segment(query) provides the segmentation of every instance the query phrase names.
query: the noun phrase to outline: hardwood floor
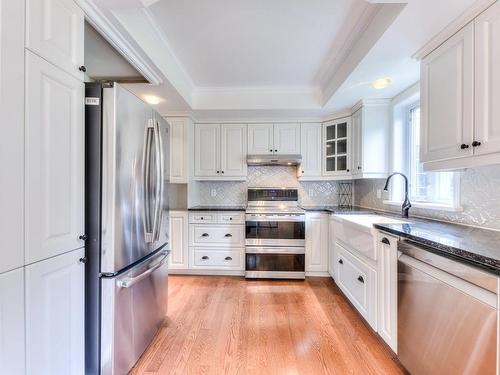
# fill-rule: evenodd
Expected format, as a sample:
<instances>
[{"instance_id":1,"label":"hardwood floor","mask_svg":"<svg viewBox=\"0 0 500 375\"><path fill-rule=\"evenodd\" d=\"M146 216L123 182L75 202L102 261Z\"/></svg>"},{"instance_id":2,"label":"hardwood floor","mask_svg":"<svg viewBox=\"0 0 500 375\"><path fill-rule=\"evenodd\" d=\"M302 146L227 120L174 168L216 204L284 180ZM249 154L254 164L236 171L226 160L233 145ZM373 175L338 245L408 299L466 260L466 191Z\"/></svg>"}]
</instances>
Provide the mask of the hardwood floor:
<instances>
[{"instance_id":1,"label":"hardwood floor","mask_svg":"<svg viewBox=\"0 0 500 375\"><path fill-rule=\"evenodd\" d=\"M400 374L404 372L393 358L390 351L367 326L342 295L332 280L328 278L309 278L305 281L247 281L243 278L200 276L169 276L169 301L168 318L158 335L131 372L131 374L277 374Z\"/></svg>"}]
</instances>

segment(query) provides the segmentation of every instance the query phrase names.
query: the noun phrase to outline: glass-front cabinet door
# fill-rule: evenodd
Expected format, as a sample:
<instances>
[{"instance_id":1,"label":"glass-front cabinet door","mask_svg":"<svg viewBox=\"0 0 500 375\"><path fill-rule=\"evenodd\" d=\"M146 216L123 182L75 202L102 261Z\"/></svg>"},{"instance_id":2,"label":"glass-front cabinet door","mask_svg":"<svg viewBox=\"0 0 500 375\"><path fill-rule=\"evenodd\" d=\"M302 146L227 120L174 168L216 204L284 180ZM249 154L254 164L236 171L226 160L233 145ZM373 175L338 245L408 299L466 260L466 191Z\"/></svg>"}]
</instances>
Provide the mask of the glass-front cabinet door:
<instances>
[{"instance_id":1,"label":"glass-front cabinet door","mask_svg":"<svg viewBox=\"0 0 500 375\"><path fill-rule=\"evenodd\" d=\"M348 175L350 172L351 134L351 118L349 117L329 121L323 124L323 155L324 159L323 168L323 175Z\"/></svg>"}]
</instances>

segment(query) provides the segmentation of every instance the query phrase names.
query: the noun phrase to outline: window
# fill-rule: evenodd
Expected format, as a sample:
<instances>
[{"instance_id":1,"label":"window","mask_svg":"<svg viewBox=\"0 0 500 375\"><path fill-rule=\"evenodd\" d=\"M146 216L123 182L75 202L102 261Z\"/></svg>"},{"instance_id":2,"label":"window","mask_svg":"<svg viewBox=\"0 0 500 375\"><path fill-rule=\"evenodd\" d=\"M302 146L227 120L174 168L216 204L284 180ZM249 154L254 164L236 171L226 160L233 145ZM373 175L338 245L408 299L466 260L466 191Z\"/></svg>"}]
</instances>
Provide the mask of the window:
<instances>
[{"instance_id":1,"label":"window","mask_svg":"<svg viewBox=\"0 0 500 375\"><path fill-rule=\"evenodd\" d=\"M455 172L424 172L422 162L421 164L419 154L420 146L420 105L417 101L400 112L405 121L401 121L404 130L396 133L399 134L397 141L401 142L400 153L401 159L406 161L397 168L405 171L409 179L409 190L410 200L414 206L419 206L431 208L450 209L457 209L459 205L459 175ZM403 185L399 178L397 184L395 181L394 192L391 201L403 201Z\"/></svg>"}]
</instances>

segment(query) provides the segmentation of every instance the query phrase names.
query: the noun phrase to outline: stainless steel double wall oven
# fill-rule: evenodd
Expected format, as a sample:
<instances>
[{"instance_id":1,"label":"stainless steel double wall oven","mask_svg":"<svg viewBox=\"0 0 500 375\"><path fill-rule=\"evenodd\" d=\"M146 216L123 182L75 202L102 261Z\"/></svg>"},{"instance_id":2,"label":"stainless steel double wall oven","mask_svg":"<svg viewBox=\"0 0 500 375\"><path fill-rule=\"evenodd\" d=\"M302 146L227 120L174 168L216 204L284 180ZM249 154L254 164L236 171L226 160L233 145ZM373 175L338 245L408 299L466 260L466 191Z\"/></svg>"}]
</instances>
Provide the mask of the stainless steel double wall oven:
<instances>
[{"instance_id":1,"label":"stainless steel double wall oven","mask_svg":"<svg viewBox=\"0 0 500 375\"><path fill-rule=\"evenodd\" d=\"M248 193L248 206L246 212L246 262L245 277L250 278L274 278L303 279L305 275L305 211L298 207L298 189L282 188L249 188Z\"/></svg>"}]
</instances>

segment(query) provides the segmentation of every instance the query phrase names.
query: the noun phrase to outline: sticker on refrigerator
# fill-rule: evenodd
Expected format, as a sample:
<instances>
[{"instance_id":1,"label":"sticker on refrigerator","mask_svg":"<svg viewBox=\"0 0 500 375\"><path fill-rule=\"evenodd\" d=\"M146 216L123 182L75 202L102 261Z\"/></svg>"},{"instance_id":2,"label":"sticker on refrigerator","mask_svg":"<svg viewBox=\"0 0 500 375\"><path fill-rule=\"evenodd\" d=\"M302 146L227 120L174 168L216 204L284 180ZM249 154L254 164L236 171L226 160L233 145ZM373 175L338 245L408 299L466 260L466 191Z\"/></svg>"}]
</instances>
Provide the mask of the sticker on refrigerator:
<instances>
[{"instance_id":1,"label":"sticker on refrigerator","mask_svg":"<svg viewBox=\"0 0 500 375\"><path fill-rule=\"evenodd\" d=\"M100 98L98 97L85 97L85 105L91 105L98 106L100 103Z\"/></svg>"}]
</instances>

